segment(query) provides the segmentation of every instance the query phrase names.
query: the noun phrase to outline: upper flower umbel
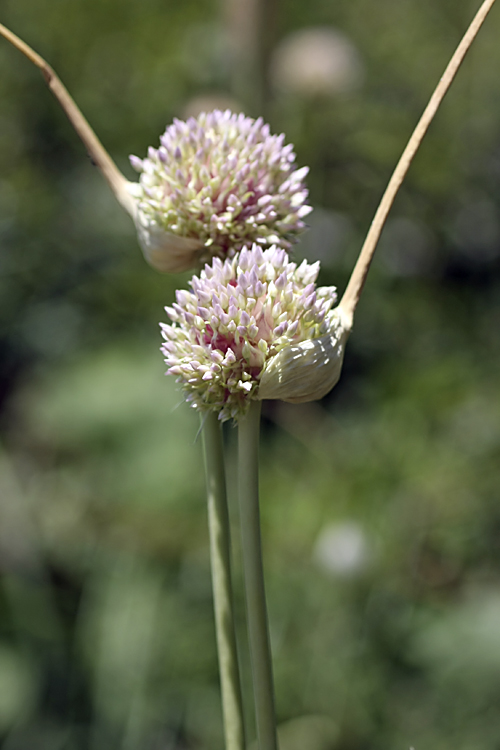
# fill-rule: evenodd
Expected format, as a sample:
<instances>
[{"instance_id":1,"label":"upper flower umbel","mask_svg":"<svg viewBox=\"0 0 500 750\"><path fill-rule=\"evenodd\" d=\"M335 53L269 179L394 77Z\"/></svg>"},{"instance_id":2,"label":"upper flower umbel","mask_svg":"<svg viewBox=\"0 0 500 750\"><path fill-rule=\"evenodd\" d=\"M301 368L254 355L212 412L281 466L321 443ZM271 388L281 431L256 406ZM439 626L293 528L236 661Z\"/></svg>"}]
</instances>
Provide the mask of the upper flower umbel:
<instances>
[{"instance_id":1,"label":"upper flower umbel","mask_svg":"<svg viewBox=\"0 0 500 750\"><path fill-rule=\"evenodd\" d=\"M256 243L263 247L276 245L287 250L305 226L303 219L312 209L305 204L308 193L303 182L309 168L296 169L293 145L284 145L284 135L273 136L261 118L254 120L244 116L216 110L184 122L176 119L160 139L159 149L149 148L147 158L130 157L132 165L140 174L140 182L129 187L137 201L136 223L141 244L148 260L161 270L180 271L208 261L213 257L230 258L243 247ZM168 247L159 251L165 244L165 238L169 238Z\"/></svg>"},{"instance_id":2,"label":"upper flower umbel","mask_svg":"<svg viewBox=\"0 0 500 750\"><path fill-rule=\"evenodd\" d=\"M200 410L215 409L223 421L246 412L250 399L274 398L291 401L305 401L321 398L338 380L347 333L336 310L330 310L336 299L335 287L314 288L320 263L295 265L283 249L274 247L264 250L254 244L252 249L243 249L239 255L224 262L217 258L190 282L192 291L177 290L175 304L166 310L174 325L161 324L165 343L162 348L169 368L167 372L178 376L192 405Z\"/></svg>"}]
</instances>

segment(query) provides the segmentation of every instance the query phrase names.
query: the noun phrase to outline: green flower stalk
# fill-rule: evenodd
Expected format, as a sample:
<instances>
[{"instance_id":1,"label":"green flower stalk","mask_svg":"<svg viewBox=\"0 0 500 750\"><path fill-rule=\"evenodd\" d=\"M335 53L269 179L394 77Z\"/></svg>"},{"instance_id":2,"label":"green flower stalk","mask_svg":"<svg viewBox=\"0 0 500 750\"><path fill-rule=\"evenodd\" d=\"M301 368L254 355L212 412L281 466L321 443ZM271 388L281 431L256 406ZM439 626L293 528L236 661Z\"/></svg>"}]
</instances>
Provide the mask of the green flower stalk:
<instances>
[{"instance_id":1,"label":"green flower stalk","mask_svg":"<svg viewBox=\"0 0 500 750\"><path fill-rule=\"evenodd\" d=\"M259 750L277 750L277 741L273 676L270 638L265 590L260 523L259 492L259 440L261 403L256 401L251 403L247 413L240 418L238 424L238 488L242 545L242 551L247 609L248 636L250 650L258 746Z\"/></svg>"},{"instance_id":2,"label":"green flower stalk","mask_svg":"<svg viewBox=\"0 0 500 750\"><path fill-rule=\"evenodd\" d=\"M225 742L226 750L245 750L243 710L235 628L232 585L231 578L231 551L229 513L227 504L225 471L223 449L222 426L215 414L211 413L202 418L203 447L207 488L208 521L210 542L210 556L215 619Z\"/></svg>"}]
</instances>

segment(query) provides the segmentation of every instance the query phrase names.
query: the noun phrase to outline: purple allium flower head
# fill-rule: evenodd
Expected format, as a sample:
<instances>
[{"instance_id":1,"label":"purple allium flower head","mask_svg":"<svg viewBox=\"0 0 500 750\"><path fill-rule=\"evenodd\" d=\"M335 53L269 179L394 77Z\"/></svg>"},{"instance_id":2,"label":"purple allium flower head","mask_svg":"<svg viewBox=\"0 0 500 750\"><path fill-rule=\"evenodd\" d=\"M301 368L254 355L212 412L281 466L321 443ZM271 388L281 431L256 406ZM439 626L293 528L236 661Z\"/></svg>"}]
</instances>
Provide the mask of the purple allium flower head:
<instances>
[{"instance_id":1,"label":"purple allium flower head","mask_svg":"<svg viewBox=\"0 0 500 750\"><path fill-rule=\"evenodd\" d=\"M309 168L296 169L293 145L284 145L284 135L270 135L269 128L260 118L256 120L226 111L215 110L184 122L176 119L161 138L159 149L150 148L145 160L131 156L131 163L140 173L140 181L131 188L137 201L136 221L142 246L148 260L161 270L174 271L184 270L208 261L213 257L229 258L244 247L256 243L264 248L275 245L288 250L298 234L305 229L304 218L312 209L305 204L308 193L303 182ZM168 240L166 250L161 249L164 235Z\"/></svg>"},{"instance_id":2,"label":"purple allium flower head","mask_svg":"<svg viewBox=\"0 0 500 750\"><path fill-rule=\"evenodd\" d=\"M222 421L238 417L246 411L250 399L275 398L291 401L305 401L321 398L338 380L347 333L337 311L331 309L336 300L335 287L314 287L320 264L292 263L284 249L274 246L264 250L254 244L251 249L244 248L237 256L222 262L218 257L190 282L191 291L176 291L176 303L166 310L173 324L160 324L165 342L162 347L169 374L176 375L185 390L187 401L200 410L217 410Z\"/></svg>"}]
</instances>

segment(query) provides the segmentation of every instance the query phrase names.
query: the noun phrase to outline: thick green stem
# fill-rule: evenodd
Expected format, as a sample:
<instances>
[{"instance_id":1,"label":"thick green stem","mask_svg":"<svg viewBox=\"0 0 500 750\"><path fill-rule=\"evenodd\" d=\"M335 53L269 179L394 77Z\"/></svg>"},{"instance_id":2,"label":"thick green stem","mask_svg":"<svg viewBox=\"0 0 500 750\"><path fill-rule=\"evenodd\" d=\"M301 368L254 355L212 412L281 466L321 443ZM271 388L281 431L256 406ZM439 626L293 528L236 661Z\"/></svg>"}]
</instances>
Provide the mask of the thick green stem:
<instances>
[{"instance_id":1,"label":"thick green stem","mask_svg":"<svg viewBox=\"0 0 500 750\"><path fill-rule=\"evenodd\" d=\"M245 746L242 701L234 621L230 557L230 531L227 501L221 424L215 412L209 412L203 420L203 438L207 491L211 565L217 643L221 688L225 742L226 750L244 750Z\"/></svg>"},{"instance_id":2,"label":"thick green stem","mask_svg":"<svg viewBox=\"0 0 500 750\"><path fill-rule=\"evenodd\" d=\"M256 401L251 403L248 413L239 420L239 463L238 470L241 534L247 608L247 616L256 718L258 744L259 750L277 750L277 745L272 667L268 621L265 594L260 530L258 461L261 402Z\"/></svg>"}]
</instances>

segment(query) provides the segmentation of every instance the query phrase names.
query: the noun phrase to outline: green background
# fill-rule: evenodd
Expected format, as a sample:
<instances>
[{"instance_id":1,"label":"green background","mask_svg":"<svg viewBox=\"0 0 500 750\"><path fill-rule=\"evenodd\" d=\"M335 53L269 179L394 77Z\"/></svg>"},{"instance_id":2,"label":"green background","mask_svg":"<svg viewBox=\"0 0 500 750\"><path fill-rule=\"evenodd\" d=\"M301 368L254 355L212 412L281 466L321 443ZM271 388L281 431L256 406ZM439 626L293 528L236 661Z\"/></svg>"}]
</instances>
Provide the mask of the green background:
<instances>
[{"instance_id":1,"label":"green background","mask_svg":"<svg viewBox=\"0 0 500 750\"><path fill-rule=\"evenodd\" d=\"M497 750L500 742L500 108L500 10L495 6L428 134L393 209L362 296L339 385L322 402L294 406L270 401L264 408L261 481L264 548L282 750ZM177 287L186 285L189 276L160 276L143 262L130 220L117 205L35 68L0 38L0 745L7 750L219 750L222 741L201 452L196 414L185 405L173 379L164 378L158 324ZM463 0L283 0L266 4L255 69L235 59L228 36L228 7L205 0L1 0L0 19L51 62L122 170L133 180L127 154L143 156L175 116L183 116L194 96L232 96L249 116L261 114L296 147L298 165L310 164L311 228L295 255L323 261L320 282L344 288L380 196L410 133L478 4ZM357 87L334 96L276 91L269 73L273 50L289 33L309 27L335 27L355 46L365 74ZM239 631L246 696L250 696L234 484L235 429L227 427L227 442ZM249 741L255 734L249 709Z\"/></svg>"}]
</instances>

